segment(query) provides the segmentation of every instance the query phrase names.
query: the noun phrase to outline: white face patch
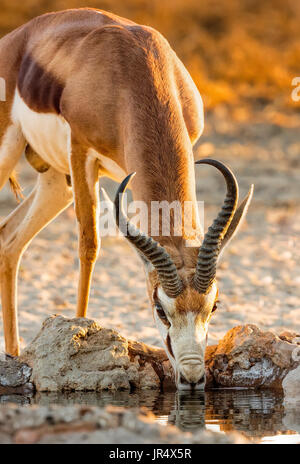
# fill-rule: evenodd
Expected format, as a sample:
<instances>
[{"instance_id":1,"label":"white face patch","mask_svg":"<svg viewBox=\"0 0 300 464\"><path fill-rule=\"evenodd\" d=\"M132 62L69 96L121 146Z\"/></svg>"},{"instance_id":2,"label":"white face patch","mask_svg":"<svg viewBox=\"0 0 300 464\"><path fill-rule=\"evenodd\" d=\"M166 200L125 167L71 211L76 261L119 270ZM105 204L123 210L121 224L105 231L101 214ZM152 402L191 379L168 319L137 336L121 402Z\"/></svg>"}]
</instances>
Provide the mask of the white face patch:
<instances>
[{"instance_id":1,"label":"white face patch","mask_svg":"<svg viewBox=\"0 0 300 464\"><path fill-rule=\"evenodd\" d=\"M158 297L161 302L164 309L168 313L171 315L175 312L176 303L176 299L168 297L164 291L161 287L158 287L157 292Z\"/></svg>"},{"instance_id":2,"label":"white face patch","mask_svg":"<svg viewBox=\"0 0 300 464\"><path fill-rule=\"evenodd\" d=\"M69 151L69 145L71 129L67 122L62 116L48 113L37 113L29 108L19 94L18 90L16 90L12 110L12 119L15 124L20 126L23 133L27 141L36 152L45 161L58 171L65 174L69 174L69 163L68 159Z\"/></svg>"},{"instance_id":3,"label":"white face patch","mask_svg":"<svg viewBox=\"0 0 300 464\"><path fill-rule=\"evenodd\" d=\"M217 285L214 283L209 293L204 297L198 311L196 309L192 310L187 307L181 310L176 307L176 299L169 298L160 286L157 290L157 296L162 307L170 323L170 327L164 323L163 317L158 314L156 309L154 310L155 320L165 346L169 359L173 366L176 376L177 387L180 389L196 389L203 390L205 383L205 363L204 359L207 333L210 316L210 311L213 307L217 291ZM170 354L168 347L169 343L171 344L173 355ZM169 336L169 342L166 341Z\"/></svg>"}]
</instances>

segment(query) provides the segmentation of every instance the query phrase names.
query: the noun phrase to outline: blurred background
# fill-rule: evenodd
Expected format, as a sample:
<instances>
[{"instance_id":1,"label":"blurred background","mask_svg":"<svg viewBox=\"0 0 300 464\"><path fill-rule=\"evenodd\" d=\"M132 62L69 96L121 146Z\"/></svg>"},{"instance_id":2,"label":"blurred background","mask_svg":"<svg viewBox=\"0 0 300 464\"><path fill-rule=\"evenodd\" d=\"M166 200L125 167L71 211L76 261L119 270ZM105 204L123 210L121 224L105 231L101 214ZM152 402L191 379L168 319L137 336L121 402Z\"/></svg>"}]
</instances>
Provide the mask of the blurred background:
<instances>
[{"instance_id":1,"label":"blurred background","mask_svg":"<svg viewBox=\"0 0 300 464\"><path fill-rule=\"evenodd\" d=\"M264 115L269 120L283 123L287 120L280 116L277 111L287 112L300 110L300 103L296 104L290 99L291 79L299 74L300 50L300 3L294 0L147 0L58 0L0 0L0 35L4 34L36 16L50 11L88 6L108 10L142 24L151 25L164 34L189 70L203 96L206 109L210 110L221 104L227 105L232 111L231 115L234 119L241 120L249 117L249 109L258 110L266 110Z\"/></svg>"},{"instance_id":2,"label":"blurred background","mask_svg":"<svg viewBox=\"0 0 300 464\"><path fill-rule=\"evenodd\" d=\"M103 9L156 28L166 37L191 74L204 100L205 116L205 128L196 157L211 156L229 164L239 179L241 195L245 194L251 183L255 183L255 195L245 225L225 254L219 270L221 304L212 319L209 334L211 343L216 341L235 325L249 322L278 331L288 328L300 332L300 264L299 245L300 225L299 221L300 205L300 102L292 100L292 79L300 75L300 2L292 0L86 0L0 0L0 37L37 15L50 11L88 6ZM76 290L78 272L76 224L73 209L69 208L33 241L22 262L20 284L20 326L23 343L27 343L38 330L43 319L52 312L73 316L75 312ZM154 344L159 343L159 338L152 319L140 263L125 241L106 238L103 242L103 246L96 270L88 315L97 319L105 326L117 329L124 335ZM197 169L197 192L199 200L205 200L205 222L207 227L217 212L224 197L224 181L212 168L202 166ZM22 161L19 171L25 194L31 189L36 174ZM7 188L0 192L0 216L4 216L16 205ZM111 193L115 187L110 181L103 181Z\"/></svg>"}]
</instances>

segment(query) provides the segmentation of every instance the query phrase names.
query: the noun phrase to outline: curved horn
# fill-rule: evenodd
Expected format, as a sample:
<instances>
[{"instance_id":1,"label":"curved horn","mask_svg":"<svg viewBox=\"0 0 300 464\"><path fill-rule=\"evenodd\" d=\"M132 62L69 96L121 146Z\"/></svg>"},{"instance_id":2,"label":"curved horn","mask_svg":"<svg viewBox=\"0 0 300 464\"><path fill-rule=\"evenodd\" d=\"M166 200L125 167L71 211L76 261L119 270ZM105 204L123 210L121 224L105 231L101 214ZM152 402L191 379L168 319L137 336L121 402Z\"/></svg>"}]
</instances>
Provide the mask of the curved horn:
<instances>
[{"instance_id":1,"label":"curved horn","mask_svg":"<svg viewBox=\"0 0 300 464\"><path fill-rule=\"evenodd\" d=\"M160 283L168 297L175 298L183 291L183 284L178 275L176 267L167 251L154 240L150 237L143 233L132 224L131 224L123 210L123 194L135 173L132 173L126 177L120 185L116 194L114 205L115 205L116 221L118 226L125 236L146 259L154 266L157 271Z\"/></svg>"},{"instance_id":2,"label":"curved horn","mask_svg":"<svg viewBox=\"0 0 300 464\"><path fill-rule=\"evenodd\" d=\"M193 283L196 290L200 293L206 293L211 286L215 278L217 263L221 248L222 242L234 215L237 206L238 198L238 183L232 171L222 163L216 160L210 159L203 159L196 162L196 164L208 164L217 168L224 176L227 186L227 193L222 208L217 217L206 233L202 244L199 250L197 265Z\"/></svg>"}]
</instances>

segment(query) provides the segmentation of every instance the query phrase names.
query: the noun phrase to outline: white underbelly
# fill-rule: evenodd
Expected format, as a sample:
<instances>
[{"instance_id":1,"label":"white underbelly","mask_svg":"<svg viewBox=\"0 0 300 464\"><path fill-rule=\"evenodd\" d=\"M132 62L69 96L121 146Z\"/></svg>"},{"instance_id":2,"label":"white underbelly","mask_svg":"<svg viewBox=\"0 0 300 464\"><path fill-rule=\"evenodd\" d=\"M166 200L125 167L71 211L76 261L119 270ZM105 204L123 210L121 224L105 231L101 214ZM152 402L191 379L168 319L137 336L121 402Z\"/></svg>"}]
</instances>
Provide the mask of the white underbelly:
<instances>
[{"instance_id":1,"label":"white underbelly","mask_svg":"<svg viewBox=\"0 0 300 464\"><path fill-rule=\"evenodd\" d=\"M61 173L69 173L69 154L70 136L71 132L69 124L62 116L48 113L39 113L34 111L29 108L20 96L18 90L16 90L12 111L12 119L14 123L21 126L21 129L27 141L36 152L45 161Z\"/></svg>"},{"instance_id":2,"label":"white underbelly","mask_svg":"<svg viewBox=\"0 0 300 464\"><path fill-rule=\"evenodd\" d=\"M16 90L12 110L12 120L15 125L20 126L25 138L30 145L40 157L58 171L66 174L70 174L69 159L69 155L71 148L71 129L69 124L62 116L48 113L39 113L34 111L29 108L19 94L18 90ZM122 180L126 175L125 171L115 162L108 157L102 155L95 150L90 148L87 153L88 158L98 158L104 174L115 180Z\"/></svg>"}]
</instances>

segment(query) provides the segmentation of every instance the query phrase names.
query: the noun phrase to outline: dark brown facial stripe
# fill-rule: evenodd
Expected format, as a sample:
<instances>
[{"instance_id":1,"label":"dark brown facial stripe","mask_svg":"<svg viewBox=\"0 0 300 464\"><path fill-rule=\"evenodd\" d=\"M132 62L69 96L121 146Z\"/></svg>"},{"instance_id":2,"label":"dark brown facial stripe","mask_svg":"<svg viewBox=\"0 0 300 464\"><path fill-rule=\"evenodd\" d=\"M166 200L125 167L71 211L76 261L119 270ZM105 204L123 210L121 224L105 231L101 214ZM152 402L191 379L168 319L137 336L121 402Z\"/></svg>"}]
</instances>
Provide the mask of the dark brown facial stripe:
<instances>
[{"instance_id":1,"label":"dark brown facial stripe","mask_svg":"<svg viewBox=\"0 0 300 464\"><path fill-rule=\"evenodd\" d=\"M41 66L28 54L23 57L20 69L17 84L20 95L25 102L33 111L45 113L53 113L60 114L60 101L63 89L63 85L54 77Z\"/></svg>"},{"instance_id":2,"label":"dark brown facial stripe","mask_svg":"<svg viewBox=\"0 0 300 464\"><path fill-rule=\"evenodd\" d=\"M171 356L174 358L173 350L172 349L171 342L169 334L168 333L166 340L166 342L167 348Z\"/></svg>"}]
</instances>

